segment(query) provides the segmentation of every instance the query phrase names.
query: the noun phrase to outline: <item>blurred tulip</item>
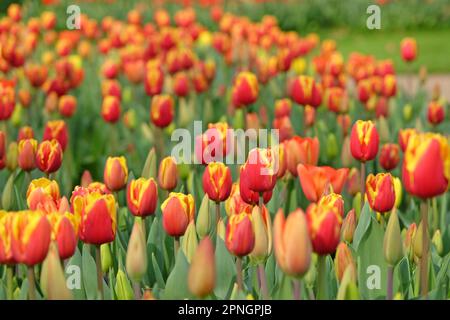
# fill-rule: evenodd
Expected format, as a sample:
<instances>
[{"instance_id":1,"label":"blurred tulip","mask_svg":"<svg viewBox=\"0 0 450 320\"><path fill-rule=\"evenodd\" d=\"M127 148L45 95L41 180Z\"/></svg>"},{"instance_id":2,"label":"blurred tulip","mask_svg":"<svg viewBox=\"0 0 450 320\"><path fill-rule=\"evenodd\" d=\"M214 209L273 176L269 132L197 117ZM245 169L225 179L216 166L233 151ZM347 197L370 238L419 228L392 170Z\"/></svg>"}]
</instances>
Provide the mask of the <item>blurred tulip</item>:
<instances>
[{"instance_id":1,"label":"blurred tulip","mask_svg":"<svg viewBox=\"0 0 450 320\"><path fill-rule=\"evenodd\" d=\"M351 244L353 240L353 236L356 228L357 222L355 211L356 210L352 209L347 214L343 222L341 230L341 239Z\"/></svg>"},{"instance_id":2,"label":"blurred tulip","mask_svg":"<svg viewBox=\"0 0 450 320\"><path fill-rule=\"evenodd\" d=\"M62 163L63 155L63 151L60 144L57 140L54 139L50 141L44 141L40 143L37 149L36 154L36 164L39 170L47 174L47 175L51 173L56 172L60 167Z\"/></svg>"},{"instance_id":3,"label":"blurred tulip","mask_svg":"<svg viewBox=\"0 0 450 320\"><path fill-rule=\"evenodd\" d=\"M158 182L160 187L165 190L170 191L176 188L178 179L178 171L176 163L174 157L167 157L162 159L159 166L158 175Z\"/></svg>"},{"instance_id":4,"label":"blurred tulip","mask_svg":"<svg viewBox=\"0 0 450 320\"><path fill-rule=\"evenodd\" d=\"M107 96L103 98L103 100L101 108L101 114L104 120L105 121L109 123L115 123L120 119L121 109L121 104L118 98L114 96Z\"/></svg>"},{"instance_id":5,"label":"blurred tulip","mask_svg":"<svg viewBox=\"0 0 450 320\"><path fill-rule=\"evenodd\" d=\"M202 298L213 292L216 281L216 267L213 244L210 238L207 235L200 243L192 260L188 275L188 286L191 293L200 298Z\"/></svg>"},{"instance_id":6,"label":"blurred tulip","mask_svg":"<svg viewBox=\"0 0 450 320\"><path fill-rule=\"evenodd\" d=\"M414 240L417 229L417 227L416 223L411 223L407 229L403 240L403 247L404 251L411 262L413 261L414 257Z\"/></svg>"},{"instance_id":7,"label":"blurred tulip","mask_svg":"<svg viewBox=\"0 0 450 320\"><path fill-rule=\"evenodd\" d=\"M148 179L140 178L136 180L134 179L129 182L127 190L127 201L128 207L130 211L133 215L138 216L145 217L154 214L158 198L157 185L153 178Z\"/></svg>"},{"instance_id":8,"label":"blurred tulip","mask_svg":"<svg viewBox=\"0 0 450 320\"><path fill-rule=\"evenodd\" d=\"M253 73L249 72L242 72L237 75L233 85L232 97L233 105L238 108L247 106L253 103L257 100L259 93L259 86L258 81L256 77Z\"/></svg>"},{"instance_id":9,"label":"blurred tulip","mask_svg":"<svg viewBox=\"0 0 450 320\"><path fill-rule=\"evenodd\" d=\"M294 176L298 176L297 168L298 164L311 165L313 166L317 165L319 156L319 141L317 137L311 138L303 138L299 136L295 136L286 142L285 141L286 157L287 167L290 173Z\"/></svg>"},{"instance_id":10,"label":"blurred tulip","mask_svg":"<svg viewBox=\"0 0 450 320\"><path fill-rule=\"evenodd\" d=\"M128 171L127 162L125 157L121 156L122 157L108 157L105 165L104 174L104 182L108 189L112 191L119 191L125 187L127 183L128 177Z\"/></svg>"},{"instance_id":11,"label":"blurred tulip","mask_svg":"<svg viewBox=\"0 0 450 320\"><path fill-rule=\"evenodd\" d=\"M19 142L18 151L18 164L21 169L25 171L31 171L36 168L36 159L37 145L37 141L33 139L24 139Z\"/></svg>"},{"instance_id":12,"label":"blurred tulip","mask_svg":"<svg viewBox=\"0 0 450 320\"><path fill-rule=\"evenodd\" d=\"M267 208L264 205L261 209L259 206L254 206L251 214L252 218L252 222L255 238L255 242L254 247L250 255L253 260L257 262L263 262L271 254L272 250L272 225L270 215Z\"/></svg>"},{"instance_id":13,"label":"blurred tulip","mask_svg":"<svg viewBox=\"0 0 450 320\"><path fill-rule=\"evenodd\" d=\"M388 173L378 173L377 175L369 174L366 180L366 194L368 202L373 211L384 213L390 211L394 207L395 201L395 190L392 176Z\"/></svg>"},{"instance_id":14,"label":"blurred tulip","mask_svg":"<svg viewBox=\"0 0 450 320\"><path fill-rule=\"evenodd\" d=\"M194 199L192 195L187 195L180 193L175 193L171 192L169 196L163 203L161 206L163 221L163 226L167 234L173 237L178 237L183 236L190 222L194 219L195 213L195 206Z\"/></svg>"},{"instance_id":15,"label":"blurred tulip","mask_svg":"<svg viewBox=\"0 0 450 320\"><path fill-rule=\"evenodd\" d=\"M274 234L274 246L277 262L283 272L289 275L298 277L304 275L309 269L311 262L312 244L308 232L308 227L305 215L300 208L288 215L287 219L285 219L282 209L279 210L275 217L273 230Z\"/></svg>"},{"instance_id":16,"label":"blurred tulip","mask_svg":"<svg viewBox=\"0 0 450 320\"><path fill-rule=\"evenodd\" d=\"M46 215L50 223L52 231L51 235L51 240L56 242L58 253L59 258L63 260L70 258L75 252L77 245L78 239L78 235L79 217L71 213L67 212L63 213L57 212L53 212Z\"/></svg>"},{"instance_id":17,"label":"blurred tulip","mask_svg":"<svg viewBox=\"0 0 450 320\"><path fill-rule=\"evenodd\" d=\"M12 172L15 171L18 165L18 144L15 142L11 142L8 147L8 149L6 155L6 162L0 157L0 170L5 163L8 170ZM3 152L1 151L0 151L1 154Z\"/></svg>"},{"instance_id":18,"label":"blurred tulip","mask_svg":"<svg viewBox=\"0 0 450 320\"><path fill-rule=\"evenodd\" d=\"M235 214L229 217L226 229L225 243L227 248L229 252L238 257L242 257L247 255L251 253L254 247L255 241L255 236L253 226L252 227L251 215L244 212L243 213Z\"/></svg>"},{"instance_id":19,"label":"blurred tulip","mask_svg":"<svg viewBox=\"0 0 450 320\"><path fill-rule=\"evenodd\" d=\"M409 128L405 129L400 129L399 133L398 134L398 142L403 152L405 152L409 141L410 137L418 133L416 129L412 128Z\"/></svg>"},{"instance_id":20,"label":"blurred tulip","mask_svg":"<svg viewBox=\"0 0 450 320\"><path fill-rule=\"evenodd\" d=\"M77 108L77 101L75 97L70 95L65 95L61 97L60 97L58 105L59 111L61 115L68 118L72 117L75 112Z\"/></svg>"},{"instance_id":21,"label":"blurred tulip","mask_svg":"<svg viewBox=\"0 0 450 320\"><path fill-rule=\"evenodd\" d=\"M290 95L293 100L297 103L304 106L309 105L316 108L321 104L322 100L322 96L321 91L313 78L309 76L302 75L292 80L290 87Z\"/></svg>"},{"instance_id":22,"label":"blurred tulip","mask_svg":"<svg viewBox=\"0 0 450 320\"><path fill-rule=\"evenodd\" d=\"M39 202L48 197L50 199L55 203L59 202L61 198L60 194L60 190L58 184L55 180L50 180L46 178L38 178L40 179L35 179L31 181L28 187L26 196L27 198L27 203L28 207L32 210L37 210Z\"/></svg>"},{"instance_id":23,"label":"blurred tulip","mask_svg":"<svg viewBox=\"0 0 450 320\"><path fill-rule=\"evenodd\" d=\"M386 143L388 144L383 145L380 152L379 161L382 168L386 170L392 170L396 168L400 160L400 149L399 145L391 143Z\"/></svg>"},{"instance_id":24,"label":"blurred tulip","mask_svg":"<svg viewBox=\"0 0 450 320\"><path fill-rule=\"evenodd\" d=\"M345 270L346 271L349 267L354 276L352 277L356 278L356 264L351 251L347 244L342 241L338 246L336 250L336 254L334 262L334 265L336 276L339 282L342 282Z\"/></svg>"},{"instance_id":25,"label":"blurred tulip","mask_svg":"<svg viewBox=\"0 0 450 320\"><path fill-rule=\"evenodd\" d=\"M261 193L270 191L274 188L276 181L276 172L278 168L277 158L272 149L268 149L254 148L249 153L248 158L241 171L241 181L242 179L242 173L248 181L248 186L250 190L257 193Z\"/></svg>"},{"instance_id":26,"label":"blurred tulip","mask_svg":"<svg viewBox=\"0 0 450 320\"><path fill-rule=\"evenodd\" d=\"M0 80L0 121L4 120L8 120L11 116L14 110L15 106L15 83L12 81L4 80Z\"/></svg>"},{"instance_id":27,"label":"blurred tulip","mask_svg":"<svg viewBox=\"0 0 450 320\"><path fill-rule=\"evenodd\" d=\"M17 141L19 142L24 139L34 139L34 132L31 126L24 126L19 129Z\"/></svg>"},{"instance_id":28,"label":"blurred tulip","mask_svg":"<svg viewBox=\"0 0 450 320\"><path fill-rule=\"evenodd\" d=\"M292 103L290 99L284 98L286 99L279 99L275 101L275 105L274 110L276 119L277 118L286 117L290 117L291 113L292 105Z\"/></svg>"},{"instance_id":29,"label":"blurred tulip","mask_svg":"<svg viewBox=\"0 0 450 320\"><path fill-rule=\"evenodd\" d=\"M126 270L131 279L137 282L139 282L147 270L147 256L146 241L145 236L143 232L143 227L142 222L135 221L130 236L127 248L126 259Z\"/></svg>"},{"instance_id":30,"label":"blurred tulip","mask_svg":"<svg viewBox=\"0 0 450 320\"><path fill-rule=\"evenodd\" d=\"M427 118L430 124L435 125L439 124L440 123L444 120L445 116L445 109L443 103L440 101L431 101L428 105L427 114Z\"/></svg>"},{"instance_id":31,"label":"blurred tulip","mask_svg":"<svg viewBox=\"0 0 450 320\"><path fill-rule=\"evenodd\" d=\"M150 112L151 120L154 125L161 128L167 127L172 121L174 117L174 103L172 97L168 95L157 95L152 98Z\"/></svg>"},{"instance_id":32,"label":"blurred tulip","mask_svg":"<svg viewBox=\"0 0 450 320\"><path fill-rule=\"evenodd\" d=\"M232 180L231 173L230 169L220 162L211 162L206 166L203 176L203 189L210 199L216 202L221 202L226 200L229 196L231 192L232 184Z\"/></svg>"},{"instance_id":33,"label":"blurred tulip","mask_svg":"<svg viewBox=\"0 0 450 320\"><path fill-rule=\"evenodd\" d=\"M404 156L402 171L402 178L406 191L413 195L424 199L433 197L442 194L448 189L450 178L450 146L448 140L440 134L425 133L423 134L417 134L410 137Z\"/></svg>"},{"instance_id":34,"label":"blurred tulip","mask_svg":"<svg viewBox=\"0 0 450 320\"><path fill-rule=\"evenodd\" d=\"M59 143L61 146L63 152L66 148L68 143L68 130L66 124L63 120L53 120L55 121L50 121L46 124L43 135L43 139L44 141L56 139Z\"/></svg>"},{"instance_id":35,"label":"blurred tulip","mask_svg":"<svg viewBox=\"0 0 450 320\"><path fill-rule=\"evenodd\" d=\"M414 61L417 55L417 47L416 40L413 38L404 38L401 42L401 54L402 58L405 62L409 62Z\"/></svg>"}]
</instances>

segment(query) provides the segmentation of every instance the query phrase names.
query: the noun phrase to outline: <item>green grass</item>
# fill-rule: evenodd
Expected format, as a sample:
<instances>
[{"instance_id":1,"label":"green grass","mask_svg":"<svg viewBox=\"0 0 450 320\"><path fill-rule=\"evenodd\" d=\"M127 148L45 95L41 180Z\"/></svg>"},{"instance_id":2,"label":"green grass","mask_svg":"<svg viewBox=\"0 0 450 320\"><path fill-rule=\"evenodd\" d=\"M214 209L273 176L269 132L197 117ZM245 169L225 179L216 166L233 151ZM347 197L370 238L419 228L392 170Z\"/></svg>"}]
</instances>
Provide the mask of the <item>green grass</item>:
<instances>
[{"instance_id":1,"label":"green grass","mask_svg":"<svg viewBox=\"0 0 450 320\"><path fill-rule=\"evenodd\" d=\"M331 38L337 40L338 48L346 58L351 52L356 51L367 54L371 54L380 59L385 59L389 58L393 59L397 71L402 73L414 71L417 72L422 65L426 67L429 73L446 73L450 72L450 42L446 39L450 39L450 29L438 30L404 31L384 31L381 29L362 33L349 30L337 30L323 31L319 32L322 38ZM408 36L415 38L418 44L418 58L410 66L403 62L400 55L400 43L403 38Z\"/></svg>"}]
</instances>

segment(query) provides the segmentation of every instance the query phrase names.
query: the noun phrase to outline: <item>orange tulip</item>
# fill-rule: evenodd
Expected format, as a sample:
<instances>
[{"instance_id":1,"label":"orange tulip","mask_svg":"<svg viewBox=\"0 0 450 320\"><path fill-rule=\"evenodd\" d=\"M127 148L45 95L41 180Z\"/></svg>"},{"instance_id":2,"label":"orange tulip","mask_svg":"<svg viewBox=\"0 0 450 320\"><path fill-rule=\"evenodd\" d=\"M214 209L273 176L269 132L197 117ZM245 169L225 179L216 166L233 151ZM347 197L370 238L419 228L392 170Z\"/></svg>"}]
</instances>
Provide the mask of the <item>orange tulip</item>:
<instances>
[{"instance_id":1,"label":"orange tulip","mask_svg":"<svg viewBox=\"0 0 450 320\"><path fill-rule=\"evenodd\" d=\"M395 203L395 190L392 176L388 173L378 173L377 175L369 174L366 180L366 194L368 202L373 211L384 213L391 210Z\"/></svg>"},{"instance_id":2,"label":"orange tulip","mask_svg":"<svg viewBox=\"0 0 450 320\"><path fill-rule=\"evenodd\" d=\"M252 205L249 204L242 199L240 192L240 188L239 183L235 183L232 185L232 189L229 197L225 202L225 209L228 216L230 216L234 214L238 214L244 212L248 213L246 214L251 214L252 210Z\"/></svg>"},{"instance_id":3,"label":"orange tulip","mask_svg":"<svg viewBox=\"0 0 450 320\"><path fill-rule=\"evenodd\" d=\"M49 121L46 125L44 130L43 139L45 141L47 140L52 141L50 140L56 139L59 143L61 146L63 152L66 148L68 143L68 130L66 124L63 120L55 120L53 121Z\"/></svg>"},{"instance_id":4,"label":"orange tulip","mask_svg":"<svg viewBox=\"0 0 450 320\"><path fill-rule=\"evenodd\" d=\"M174 102L172 97L168 95L157 95L152 98L150 114L152 123L156 126L162 128L167 127L172 121L174 117Z\"/></svg>"},{"instance_id":5,"label":"orange tulip","mask_svg":"<svg viewBox=\"0 0 450 320\"><path fill-rule=\"evenodd\" d=\"M121 109L121 105L120 101L117 97L113 96L107 96L103 98L103 100L101 108L101 114L104 120L109 123L115 123L120 119Z\"/></svg>"},{"instance_id":6,"label":"orange tulip","mask_svg":"<svg viewBox=\"0 0 450 320\"><path fill-rule=\"evenodd\" d=\"M178 172L176 163L174 157L167 157L161 160L158 172L158 179L159 185L162 189L170 191L176 188L178 179Z\"/></svg>"},{"instance_id":7,"label":"orange tulip","mask_svg":"<svg viewBox=\"0 0 450 320\"><path fill-rule=\"evenodd\" d=\"M299 136L295 136L286 142L285 141L286 157L287 167L289 171L293 176L297 176L297 168L298 164L310 165L314 166L317 165L319 156L319 141L317 137L311 138L307 137L303 138Z\"/></svg>"},{"instance_id":8,"label":"orange tulip","mask_svg":"<svg viewBox=\"0 0 450 320\"><path fill-rule=\"evenodd\" d=\"M158 198L157 185L153 178L148 179L140 178L136 180L132 179L128 185L127 194L127 199L128 207L132 214L136 216L146 217L146 216L154 214Z\"/></svg>"},{"instance_id":9,"label":"orange tulip","mask_svg":"<svg viewBox=\"0 0 450 320\"><path fill-rule=\"evenodd\" d=\"M0 263L9 265L17 263L14 257L12 250L11 242L12 232L12 222L14 217L16 213L12 212L0 211Z\"/></svg>"},{"instance_id":10,"label":"orange tulip","mask_svg":"<svg viewBox=\"0 0 450 320\"><path fill-rule=\"evenodd\" d=\"M383 145L380 152L379 161L381 166L386 170L393 170L398 164L400 160L400 149L399 145L391 143L386 143L388 144Z\"/></svg>"},{"instance_id":11,"label":"orange tulip","mask_svg":"<svg viewBox=\"0 0 450 320\"><path fill-rule=\"evenodd\" d=\"M290 85L290 95L293 100L297 103L304 106L309 105L316 108L321 104L322 100L322 95L321 91L319 87L315 82L315 81L312 77L308 76L301 75L293 80Z\"/></svg>"},{"instance_id":12,"label":"orange tulip","mask_svg":"<svg viewBox=\"0 0 450 320\"><path fill-rule=\"evenodd\" d=\"M38 178L40 179L35 179L31 181L28 187L26 196L27 200L28 207L32 210L37 210L37 204L42 195L50 197L54 202L58 202L60 199L60 191L58 183L54 180L50 180L46 178Z\"/></svg>"},{"instance_id":13,"label":"orange tulip","mask_svg":"<svg viewBox=\"0 0 450 320\"><path fill-rule=\"evenodd\" d=\"M18 137L17 141L20 142L21 140L28 139L34 139L34 133L33 129L29 126L24 126L19 129Z\"/></svg>"},{"instance_id":14,"label":"orange tulip","mask_svg":"<svg viewBox=\"0 0 450 320\"><path fill-rule=\"evenodd\" d=\"M247 213L243 212L238 214L235 214L229 217L228 222L226 229L225 243L227 248L229 252L238 257L242 257L247 255L252 252L255 242L255 236L251 220L251 216Z\"/></svg>"},{"instance_id":15,"label":"orange tulip","mask_svg":"<svg viewBox=\"0 0 450 320\"><path fill-rule=\"evenodd\" d=\"M205 169L203 176L203 189L210 199L216 202L221 202L226 200L229 196L231 192L232 182L231 172L229 168L220 162L211 162Z\"/></svg>"},{"instance_id":16,"label":"orange tulip","mask_svg":"<svg viewBox=\"0 0 450 320\"><path fill-rule=\"evenodd\" d=\"M15 83L12 81L0 80L0 120L8 120L11 116L14 110L15 106Z\"/></svg>"},{"instance_id":17,"label":"orange tulip","mask_svg":"<svg viewBox=\"0 0 450 320\"><path fill-rule=\"evenodd\" d=\"M180 237L184 234L190 222L194 219L195 213L195 208L194 199L192 195L187 195L180 193L170 193L168 198L164 201L161 207L163 219L163 226L168 235L175 237Z\"/></svg>"},{"instance_id":18,"label":"orange tulip","mask_svg":"<svg viewBox=\"0 0 450 320\"><path fill-rule=\"evenodd\" d=\"M59 169L62 163L63 156L63 152L61 146L57 140L54 139L50 141L44 141L39 144L36 154L36 164L39 169L43 172L47 174L53 173Z\"/></svg>"},{"instance_id":19,"label":"orange tulip","mask_svg":"<svg viewBox=\"0 0 450 320\"><path fill-rule=\"evenodd\" d=\"M67 212L63 213L58 212L54 212L47 215L49 221L52 229L52 233L51 237L52 241L56 241L59 255L60 259L64 260L70 258L75 252L77 244L78 237L78 233L79 217L71 213Z\"/></svg>"},{"instance_id":20,"label":"orange tulip","mask_svg":"<svg viewBox=\"0 0 450 320\"><path fill-rule=\"evenodd\" d=\"M442 101L431 101L428 106L427 113L427 118L430 124L435 125L439 124L440 123L444 120L445 116L445 109L443 104Z\"/></svg>"},{"instance_id":21,"label":"orange tulip","mask_svg":"<svg viewBox=\"0 0 450 320\"><path fill-rule=\"evenodd\" d=\"M400 130L398 134L398 142L403 152L405 152L409 141L410 137L418 133L416 129L414 128L409 128L405 129L400 129Z\"/></svg>"},{"instance_id":22,"label":"orange tulip","mask_svg":"<svg viewBox=\"0 0 450 320\"><path fill-rule=\"evenodd\" d=\"M283 272L291 276L299 277L304 275L310 267L311 260L312 246L308 231L308 227L304 212L300 208L288 215L287 219L285 219L282 209L279 209L274 221L274 246L277 262Z\"/></svg>"},{"instance_id":23,"label":"orange tulip","mask_svg":"<svg viewBox=\"0 0 450 320\"><path fill-rule=\"evenodd\" d=\"M61 97L60 97L59 101L58 106L59 111L62 116L70 118L75 112L77 108L77 101L75 97L70 95L65 95Z\"/></svg>"},{"instance_id":24,"label":"orange tulip","mask_svg":"<svg viewBox=\"0 0 450 320\"><path fill-rule=\"evenodd\" d=\"M246 106L256 102L259 94L259 86L258 81L256 77L253 73L249 72L240 72L237 76L234 82L232 96L233 105L238 108Z\"/></svg>"},{"instance_id":25,"label":"orange tulip","mask_svg":"<svg viewBox=\"0 0 450 320\"><path fill-rule=\"evenodd\" d=\"M18 164L21 169L25 171L31 171L36 168L36 157L37 145L37 141L33 139L24 139L19 142L18 149Z\"/></svg>"},{"instance_id":26,"label":"orange tulip","mask_svg":"<svg viewBox=\"0 0 450 320\"><path fill-rule=\"evenodd\" d=\"M108 189L112 191L119 191L125 187L128 179L128 171L127 162L125 157L121 156L122 157L108 157L105 167L104 172L104 182Z\"/></svg>"}]
</instances>

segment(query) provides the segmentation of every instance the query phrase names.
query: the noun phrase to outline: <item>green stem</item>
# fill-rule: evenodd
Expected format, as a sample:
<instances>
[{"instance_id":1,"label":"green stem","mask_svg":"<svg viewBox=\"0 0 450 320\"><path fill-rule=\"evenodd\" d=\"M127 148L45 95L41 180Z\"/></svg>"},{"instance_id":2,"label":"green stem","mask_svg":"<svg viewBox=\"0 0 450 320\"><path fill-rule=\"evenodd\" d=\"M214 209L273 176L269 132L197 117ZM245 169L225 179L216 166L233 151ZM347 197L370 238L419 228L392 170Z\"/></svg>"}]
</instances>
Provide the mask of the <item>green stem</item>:
<instances>
[{"instance_id":1,"label":"green stem","mask_svg":"<svg viewBox=\"0 0 450 320\"><path fill-rule=\"evenodd\" d=\"M320 300L326 300L329 298L328 295L327 272L327 265L326 267L327 262L326 260L327 256L325 255L319 255L318 258L318 286L317 299Z\"/></svg>"},{"instance_id":2,"label":"green stem","mask_svg":"<svg viewBox=\"0 0 450 320\"><path fill-rule=\"evenodd\" d=\"M243 290L243 286L242 269L242 258L238 257L237 256L236 263L236 268L237 276L236 280L237 282L238 290L241 291Z\"/></svg>"},{"instance_id":3,"label":"green stem","mask_svg":"<svg viewBox=\"0 0 450 320\"><path fill-rule=\"evenodd\" d=\"M360 179L360 183L361 201L361 205L360 210L362 210L364 205L365 199L365 189L366 171L365 162L361 162Z\"/></svg>"},{"instance_id":4,"label":"green stem","mask_svg":"<svg viewBox=\"0 0 450 320\"><path fill-rule=\"evenodd\" d=\"M268 291L267 282L267 278L264 266L262 263L258 265L258 272L260 280L260 287L263 299L265 300L269 300L270 298Z\"/></svg>"},{"instance_id":5,"label":"green stem","mask_svg":"<svg viewBox=\"0 0 450 320\"><path fill-rule=\"evenodd\" d=\"M293 292L294 300L301 300L301 281L298 279L294 279L292 280L293 284Z\"/></svg>"},{"instance_id":6,"label":"green stem","mask_svg":"<svg viewBox=\"0 0 450 320\"><path fill-rule=\"evenodd\" d=\"M430 201L432 202L433 218L433 231L436 232L439 228L439 224L440 220L439 213L437 205L437 198L435 197Z\"/></svg>"},{"instance_id":7,"label":"green stem","mask_svg":"<svg viewBox=\"0 0 450 320\"><path fill-rule=\"evenodd\" d=\"M175 260L177 255L177 254L179 250L180 244L180 242L179 237L174 237L174 250Z\"/></svg>"},{"instance_id":8,"label":"green stem","mask_svg":"<svg viewBox=\"0 0 450 320\"><path fill-rule=\"evenodd\" d=\"M36 296L35 293L36 289L35 282L34 267L32 266L28 266L27 270L27 274L29 285L28 294L29 292L29 300L36 300Z\"/></svg>"},{"instance_id":9,"label":"green stem","mask_svg":"<svg viewBox=\"0 0 450 320\"><path fill-rule=\"evenodd\" d=\"M221 217L220 210L220 202L216 202L216 228L216 230Z\"/></svg>"},{"instance_id":10,"label":"green stem","mask_svg":"<svg viewBox=\"0 0 450 320\"><path fill-rule=\"evenodd\" d=\"M393 279L394 267L389 265L388 268L387 273L388 271L388 276L387 281L388 279L387 286L387 300L392 300L393 298Z\"/></svg>"},{"instance_id":11,"label":"green stem","mask_svg":"<svg viewBox=\"0 0 450 320\"><path fill-rule=\"evenodd\" d=\"M420 274L421 292L422 296L426 299L428 295L428 258L429 244L428 221L428 208L426 200L422 200L421 204L422 224L422 255L420 263Z\"/></svg>"},{"instance_id":12,"label":"green stem","mask_svg":"<svg viewBox=\"0 0 450 320\"><path fill-rule=\"evenodd\" d=\"M7 299L9 300L13 300L13 274L14 270L13 269L14 267L10 265L7 265L6 267L7 279Z\"/></svg>"},{"instance_id":13,"label":"green stem","mask_svg":"<svg viewBox=\"0 0 450 320\"><path fill-rule=\"evenodd\" d=\"M101 254L100 245L98 245L95 247L96 253L96 260L97 276L97 280L98 296L100 300L103 300L104 299L103 290L103 277L101 263Z\"/></svg>"}]
</instances>

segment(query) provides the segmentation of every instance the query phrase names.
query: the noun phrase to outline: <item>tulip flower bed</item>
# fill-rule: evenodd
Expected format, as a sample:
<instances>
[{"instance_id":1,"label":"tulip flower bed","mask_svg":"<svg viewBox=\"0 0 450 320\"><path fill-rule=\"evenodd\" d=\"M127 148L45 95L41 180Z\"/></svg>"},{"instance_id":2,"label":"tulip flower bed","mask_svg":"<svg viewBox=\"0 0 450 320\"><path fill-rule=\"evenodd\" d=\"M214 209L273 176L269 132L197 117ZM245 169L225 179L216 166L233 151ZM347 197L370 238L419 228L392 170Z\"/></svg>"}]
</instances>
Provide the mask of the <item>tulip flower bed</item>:
<instances>
[{"instance_id":1,"label":"tulip flower bed","mask_svg":"<svg viewBox=\"0 0 450 320\"><path fill-rule=\"evenodd\" d=\"M32 16L34 4L26 3L10 5L0 20L0 299L16 300L23 299L294 299L298 300L333 299L450 299L450 206L448 193L450 177L450 125L448 106L438 85L432 92L425 91L426 76L421 72L419 89L399 86L393 61L356 52L343 56L337 42L314 35L285 31L274 16L266 15L258 22L228 11L216 3L196 10L208 13L208 23L201 23L192 7L176 9L139 2L120 17L113 15L95 18L81 9L80 30L61 28L67 16L56 15L51 6ZM410 36L399 42L397 53L407 66L420 55L420 43ZM119 7L112 3L110 12L117 12Z\"/></svg>"}]
</instances>

